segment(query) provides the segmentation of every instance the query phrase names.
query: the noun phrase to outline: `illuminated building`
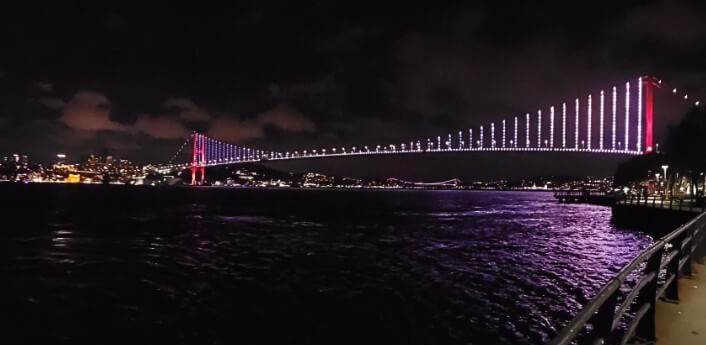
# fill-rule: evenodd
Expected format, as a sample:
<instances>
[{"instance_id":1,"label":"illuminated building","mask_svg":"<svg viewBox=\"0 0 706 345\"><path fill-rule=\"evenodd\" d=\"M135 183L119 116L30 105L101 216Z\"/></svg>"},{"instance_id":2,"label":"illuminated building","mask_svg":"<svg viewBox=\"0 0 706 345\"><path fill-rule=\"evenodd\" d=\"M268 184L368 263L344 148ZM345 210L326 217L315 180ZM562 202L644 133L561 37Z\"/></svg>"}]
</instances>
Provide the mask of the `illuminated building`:
<instances>
[{"instance_id":1,"label":"illuminated building","mask_svg":"<svg viewBox=\"0 0 706 345\"><path fill-rule=\"evenodd\" d=\"M328 187L333 186L334 182L334 177L327 176L322 174L314 173L308 173L303 176L303 187Z\"/></svg>"}]
</instances>

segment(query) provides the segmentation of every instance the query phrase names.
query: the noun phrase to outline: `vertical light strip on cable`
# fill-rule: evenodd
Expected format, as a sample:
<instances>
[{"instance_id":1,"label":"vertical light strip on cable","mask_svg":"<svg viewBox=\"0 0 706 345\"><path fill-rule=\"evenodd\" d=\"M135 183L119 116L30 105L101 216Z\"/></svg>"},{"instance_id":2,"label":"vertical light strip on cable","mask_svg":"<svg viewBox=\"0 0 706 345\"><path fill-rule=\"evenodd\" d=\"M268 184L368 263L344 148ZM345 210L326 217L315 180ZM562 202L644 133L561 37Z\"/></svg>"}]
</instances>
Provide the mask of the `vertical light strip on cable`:
<instances>
[{"instance_id":1,"label":"vertical light strip on cable","mask_svg":"<svg viewBox=\"0 0 706 345\"><path fill-rule=\"evenodd\" d=\"M525 147L528 148L530 147L530 115L528 112L526 115L526 132L525 130L526 138L526 143Z\"/></svg>"},{"instance_id":2,"label":"vertical light strip on cable","mask_svg":"<svg viewBox=\"0 0 706 345\"><path fill-rule=\"evenodd\" d=\"M575 100L575 149L578 150L579 148L579 142L578 144L579 136L579 100L577 97Z\"/></svg>"},{"instance_id":3,"label":"vertical light strip on cable","mask_svg":"<svg viewBox=\"0 0 706 345\"><path fill-rule=\"evenodd\" d=\"M549 147L552 148L553 148L554 138L554 125L555 111L554 106L551 106L550 109L550 130Z\"/></svg>"},{"instance_id":4,"label":"vertical light strip on cable","mask_svg":"<svg viewBox=\"0 0 706 345\"><path fill-rule=\"evenodd\" d=\"M613 87L613 132L611 135L611 147L614 151L615 149L615 136L616 132L615 125L615 119L617 115L618 103L618 90L619 89L614 86Z\"/></svg>"},{"instance_id":5,"label":"vertical light strip on cable","mask_svg":"<svg viewBox=\"0 0 706 345\"><path fill-rule=\"evenodd\" d=\"M637 116L637 131L636 150L641 153L642 147L641 143L642 137L642 76L638 80L638 93Z\"/></svg>"},{"instance_id":6,"label":"vertical light strip on cable","mask_svg":"<svg viewBox=\"0 0 706 345\"><path fill-rule=\"evenodd\" d=\"M630 98L630 83L626 81L625 102L625 129L624 146L625 144L624 150L627 151L629 150L629 120Z\"/></svg>"},{"instance_id":7,"label":"vertical light strip on cable","mask_svg":"<svg viewBox=\"0 0 706 345\"><path fill-rule=\"evenodd\" d=\"M537 138L538 148L541 148L541 137L542 117L541 110L538 110L537 131Z\"/></svg>"},{"instance_id":8,"label":"vertical light strip on cable","mask_svg":"<svg viewBox=\"0 0 706 345\"><path fill-rule=\"evenodd\" d=\"M566 149L566 104L564 101L562 104L562 149Z\"/></svg>"},{"instance_id":9,"label":"vertical light strip on cable","mask_svg":"<svg viewBox=\"0 0 706 345\"><path fill-rule=\"evenodd\" d=\"M492 149L494 149L496 145L495 144L495 128L494 123L491 123L491 139L490 144Z\"/></svg>"},{"instance_id":10,"label":"vertical light strip on cable","mask_svg":"<svg viewBox=\"0 0 706 345\"><path fill-rule=\"evenodd\" d=\"M601 90L600 95L600 120L599 122L600 126L599 137L600 141L599 148L602 151L604 148L604 96L604 92L605 91Z\"/></svg>"},{"instance_id":11,"label":"vertical light strip on cable","mask_svg":"<svg viewBox=\"0 0 706 345\"><path fill-rule=\"evenodd\" d=\"M591 120L592 116L592 95L588 94L587 115L587 147L589 151L591 149L592 129L592 124Z\"/></svg>"},{"instance_id":12,"label":"vertical light strip on cable","mask_svg":"<svg viewBox=\"0 0 706 345\"><path fill-rule=\"evenodd\" d=\"M519 117L515 116L514 121L514 138L513 145L515 148L519 145L517 143L518 137L518 118Z\"/></svg>"}]
</instances>

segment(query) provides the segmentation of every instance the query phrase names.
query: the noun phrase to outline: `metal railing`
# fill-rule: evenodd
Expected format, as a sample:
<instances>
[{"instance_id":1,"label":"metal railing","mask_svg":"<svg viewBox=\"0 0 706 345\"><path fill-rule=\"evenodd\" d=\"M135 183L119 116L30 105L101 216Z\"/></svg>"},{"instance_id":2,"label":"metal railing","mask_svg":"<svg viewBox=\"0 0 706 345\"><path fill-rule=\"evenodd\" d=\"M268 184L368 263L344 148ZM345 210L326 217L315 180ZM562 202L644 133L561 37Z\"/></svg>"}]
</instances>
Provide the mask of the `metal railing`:
<instances>
[{"instance_id":1,"label":"metal railing","mask_svg":"<svg viewBox=\"0 0 706 345\"><path fill-rule=\"evenodd\" d=\"M616 204L621 205L626 205L643 206L660 208L693 212L702 212L706 211L706 203L702 202L697 202L693 199L681 198L672 198L666 199L661 197L649 196L630 195L616 200Z\"/></svg>"},{"instance_id":2,"label":"metal railing","mask_svg":"<svg viewBox=\"0 0 706 345\"><path fill-rule=\"evenodd\" d=\"M697 246L703 242L705 233L706 213L702 213L693 219L662 238L646 249L599 290L598 294L586 305L575 318L550 341L548 345L567 345L577 341L588 344L624 344L634 338L646 341L655 340L655 303L658 298L668 301L676 302L679 298L678 291L679 275L690 276L692 255ZM640 274L640 278L634 286L626 288L627 292L622 292L621 287L625 287L627 278L634 273Z\"/></svg>"}]
</instances>

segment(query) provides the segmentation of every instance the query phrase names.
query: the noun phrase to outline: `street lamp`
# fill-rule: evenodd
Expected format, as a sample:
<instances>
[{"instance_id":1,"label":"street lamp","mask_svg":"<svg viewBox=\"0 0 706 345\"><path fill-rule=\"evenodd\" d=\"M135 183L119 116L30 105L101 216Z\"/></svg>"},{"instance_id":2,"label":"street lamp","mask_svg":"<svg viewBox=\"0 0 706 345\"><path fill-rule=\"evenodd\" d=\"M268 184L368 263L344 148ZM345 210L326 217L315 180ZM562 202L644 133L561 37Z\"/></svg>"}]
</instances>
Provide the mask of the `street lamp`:
<instances>
[{"instance_id":1,"label":"street lamp","mask_svg":"<svg viewBox=\"0 0 706 345\"><path fill-rule=\"evenodd\" d=\"M665 183L664 186L665 188L664 193L665 197L666 197L668 185L667 187L667 170L669 166L667 165L663 165L661 166L664 172L664 179Z\"/></svg>"}]
</instances>

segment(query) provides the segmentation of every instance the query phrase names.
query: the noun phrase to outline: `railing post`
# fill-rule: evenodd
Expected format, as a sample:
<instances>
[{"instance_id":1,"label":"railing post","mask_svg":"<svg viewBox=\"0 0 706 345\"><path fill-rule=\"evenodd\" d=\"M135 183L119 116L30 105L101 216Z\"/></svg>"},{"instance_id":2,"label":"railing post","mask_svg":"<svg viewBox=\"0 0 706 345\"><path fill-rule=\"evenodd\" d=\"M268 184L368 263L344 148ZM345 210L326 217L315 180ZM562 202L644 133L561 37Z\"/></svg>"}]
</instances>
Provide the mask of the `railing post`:
<instances>
[{"instance_id":1,"label":"railing post","mask_svg":"<svg viewBox=\"0 0 706 345\"><path fill-rule=\"evenodd\" d=\"M642 288L641 292L639 293L635 309L638 309L647 303L650 303L650 308L640 321L635 331L635 336L644 342L648 342L656 340L655 321L655 313L656 297L658 286L658 277L661 260L661 251L657 251L648 259L643 276L646 276L654 272L654 278Z\"/></svg>"},{"instance_id":2,"label":"railing post","mask_svg":"<svg viewBox=\"0 0 706 345\"><path fill-rule=\"evenodd\" d=\"M689 227L686 232L686 233L681 242L681 244L683 247L680 257L686 260L683 268L681 273L685 276L692 276L692 266L691 268L692 260L691 256L692 254L692 243L694 243L694 227ZM685 243L688 239L689 243Z\"/></svg>"},{"instance_id":3,"label":"railing post","mask_svg":"<svg viewBox=\"0 0 706 345\"><path fill-rule=\"evenodd\" d=\"M610 343L613 333L613 318L614 320L619 289L615 289L611 294L599 308L595 315L593 316L594 326L593 332L594 336L602 338L606 343Z\"/></svg>"},{"instance_id":4,"label":"railing post","mask_svg":"<svg viewBox=\"0 0 706 345\"><path fill-rule=\"evenodd\" d=\"M670 284L666 288L665 292L664 299L670 302L677 303L679 300L679 295L678 291L679 283L679 260L682 255L677 255L667 266L666 278L669 279L674 273L674 278ZM678 246L681 244L683 236L678 236L670 241L670 249L667 255L674 249L681 252Z\"/></svg>"}]
</instances>

